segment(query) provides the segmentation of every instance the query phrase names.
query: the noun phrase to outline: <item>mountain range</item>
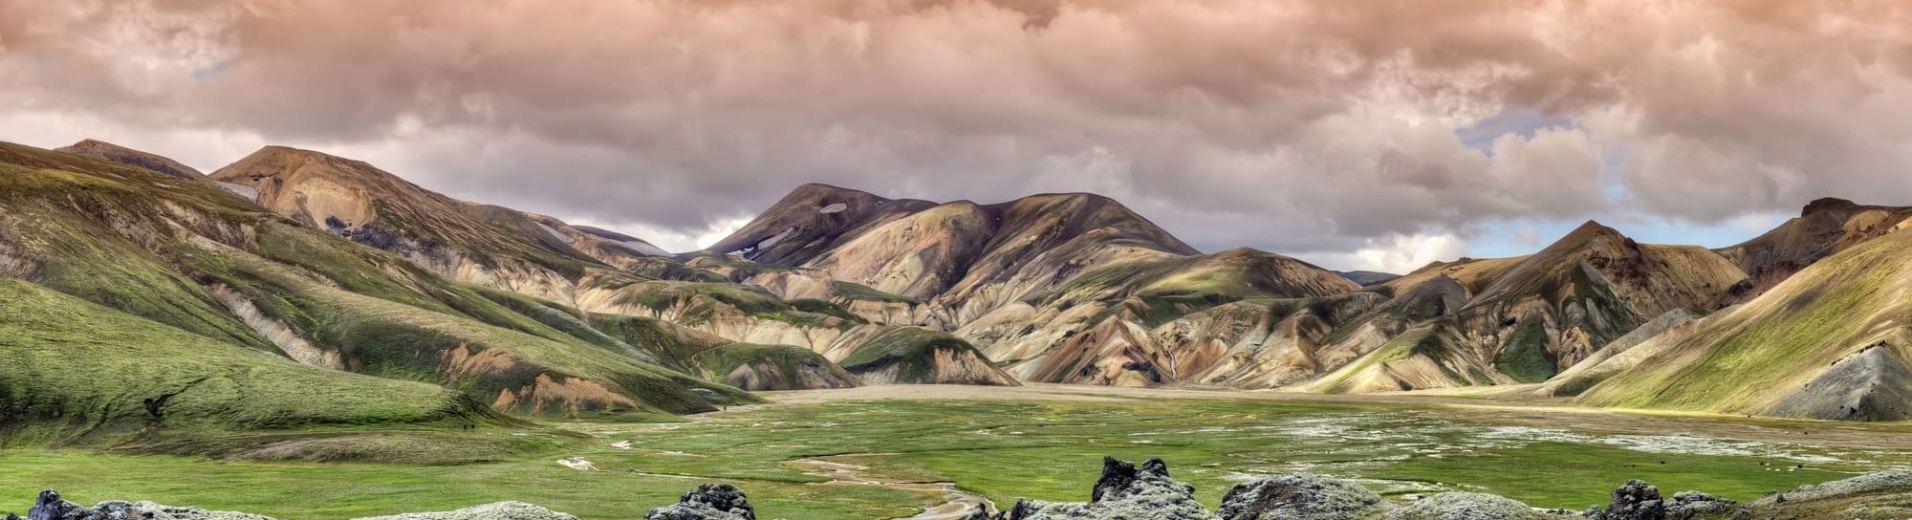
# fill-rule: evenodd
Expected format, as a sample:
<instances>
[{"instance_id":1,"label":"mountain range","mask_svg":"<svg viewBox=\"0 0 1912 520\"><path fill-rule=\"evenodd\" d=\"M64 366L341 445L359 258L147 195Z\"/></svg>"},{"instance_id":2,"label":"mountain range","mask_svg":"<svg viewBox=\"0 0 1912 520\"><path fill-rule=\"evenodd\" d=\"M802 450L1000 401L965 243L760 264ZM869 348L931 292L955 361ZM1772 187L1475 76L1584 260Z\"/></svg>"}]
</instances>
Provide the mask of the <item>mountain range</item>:
<instances>
[{"instance_id":1,"label":"mountain range","mask_svg":"<svg viewBox=\"0 0 1912 520\"><path fill-rule=\"evenodd\" d=\"M756 402L753 391L901 384L1209 386L1333 393L1374 393L1484 386L1521 398L1570 399L1589 405L1836 419L1912 419L1912 357L1905 292L1912 284L1911 210L1822 198L1776 230L1727 248L1643 244L1591 221L1530 256L1438 262L1406 274L1333 272L1280 254L1248 249L1201 253L1115 200L1091 194L1042 194L991 204L896 199L820 184L803 185L706 251L673 254L631 235L438 194L364 162L286 147L266 147L208 175L158 155L89 140L56 151L0 142L0 350L0 443L112 444L132 439L156 442L207 431L383 424L508 422L526 414L628 420Z\"/></svg>"}]
</instances>

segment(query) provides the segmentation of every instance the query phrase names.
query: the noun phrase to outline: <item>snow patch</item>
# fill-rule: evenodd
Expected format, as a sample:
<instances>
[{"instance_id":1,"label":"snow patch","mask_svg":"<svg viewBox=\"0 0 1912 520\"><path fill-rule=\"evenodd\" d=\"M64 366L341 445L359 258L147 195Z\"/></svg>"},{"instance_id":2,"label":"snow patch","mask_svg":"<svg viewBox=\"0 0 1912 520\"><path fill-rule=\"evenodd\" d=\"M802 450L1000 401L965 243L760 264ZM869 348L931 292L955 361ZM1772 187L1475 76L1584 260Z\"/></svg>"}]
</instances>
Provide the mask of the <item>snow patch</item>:
<instances>
[{"instance_id":1,"label":"snow patch","mask_svg":"<svg viewBox=\"0 0 1912 520\"><path fill-rule=\"evenodd\" d=\"M785 231L771 238L765 240L756 245L756 249L761 250L769 248L780 242L795 232L795 228L787 228Z\"/></svg>"},{"instance_id":2,"label":"snow patch","mask_svg":"<svg viewBox=\"0 0 1912 520\"><path fill-rule=\"evenodd\" d=\"M624 450L628 450L632 448L632 443L629 441L622 441L611 444L613 448Z\"/></svg>"},{"instance_id":3,"label":"snow patch","mask_svg":"<svg viewBox=\"0 0 1912 520\"><path fill-rule=\"evenodd\" d=\"M847 209L847 204L843 203L834 203L820 208L818 213L827 214L832 214L839 213Z\"/></svg>"},{"instance_id":4,"label":"snow patch","mask_svg":"<svg viewBox=\"0 0 1912 520\"><path fill-rule=\"evenodd\" d=\"M552 227L541 222L534 222L542 229L555 238L566 244L572 244L576 239Z\"/></svg>"},{"instance_id":5,"label":"snow patch","mask_svg":"<svg viewBox=\"0 0 1912 520\"><path fill-rule=\"evenodd\" d=\"M214 181L219 185L225 189L255 202L258 202L259 195L256 189L252 187L240 184L220 181Z\"/></svg>"}]
</instances>

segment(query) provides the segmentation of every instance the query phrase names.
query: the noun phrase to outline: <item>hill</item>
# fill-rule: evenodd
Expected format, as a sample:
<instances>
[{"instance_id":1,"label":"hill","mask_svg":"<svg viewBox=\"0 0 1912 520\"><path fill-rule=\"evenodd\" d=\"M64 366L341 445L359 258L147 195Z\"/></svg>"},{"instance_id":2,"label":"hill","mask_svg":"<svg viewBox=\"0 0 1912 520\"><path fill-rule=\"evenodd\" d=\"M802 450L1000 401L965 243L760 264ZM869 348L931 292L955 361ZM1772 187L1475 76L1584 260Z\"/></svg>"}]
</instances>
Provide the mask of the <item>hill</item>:
<instances>
[{"instance_id":1,"label":"hill","mask_svg":"<svg viewBox=\"0 0 1912 520\"><path fill-rule=\"evenodd\" d=\"M1907 320L1912 314L1906 295L1912 284L1912 235L1892 233L1858 244L1808 266L1747 303L1674 332L1657 336L1623 354L1629 359L1608 361L1619 366L1591 383L1577 401L1592 405L1853 420L1901 420L1912 418L1912 369Z\"/></svg>"},{"instance_id":2,"label":"hill","mask_svg":"<svg viewBox=\"0 0 1912 520\"><path fill-rule=\"evenodd\" d=\"M180 349L209 344L256 353L252 358L296 362L329 372L341 370L385 378L435 384L501 411L531 414L618 417L713 410L712 401L749 401L754 398L736 389L699 380L592 341L591 336L542 323L534 309L513 309L487 297L484 289L442 278L390 253L341 240L296 220L280 217L219 186L113 162L10 144L0 144L0 276L106 307L200 339L172 341ZM13 395L56 395L71 381L12 377ZM14 313L0 318L22 337L57 333L49 321ZM66 358L77 374L136 362L111 356ZM66 410L41 403L25 414L51 421ZM337 381L379 382L378 378L364 377Z\"/></svg>"}]
</instances>

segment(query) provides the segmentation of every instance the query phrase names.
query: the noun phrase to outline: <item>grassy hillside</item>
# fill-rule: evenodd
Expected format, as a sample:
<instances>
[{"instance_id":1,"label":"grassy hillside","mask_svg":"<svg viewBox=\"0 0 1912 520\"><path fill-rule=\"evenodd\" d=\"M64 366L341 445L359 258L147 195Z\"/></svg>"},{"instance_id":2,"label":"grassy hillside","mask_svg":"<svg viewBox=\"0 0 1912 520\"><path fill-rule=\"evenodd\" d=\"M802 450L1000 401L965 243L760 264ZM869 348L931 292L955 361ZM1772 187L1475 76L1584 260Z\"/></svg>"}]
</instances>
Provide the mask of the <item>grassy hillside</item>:
<instances>
[{"instance_id":1,"label":"grassy hillside","mask_svg":"<svg viewBox=\"0 0 1912 520\"><path fill-rule=\"evenodd\" d=\"M1906 299L1912 283L1912 235L1897 233L1878 238L1817 262L1743 306L1703 322L1697 330L1660 349L1655 355L1589 389L1579 402L1595 405L1840 418L1902 418L1908 415L1903 402L1874 407L1867 394L1905 386L1904 377L1885 365L1851 380L1823 380L1822 376L1840 369L1845 360L1874 346L1884 348L1881 361L1904 365L1912 339L1904 325L1912 315L1912 300ZM1828 398L1819 406L1802 409L1783 406L1789 400L1814 396Z\"/></svg>"},{"instance_id":2,"label":"grassy hillside","mask_svg":"<svg viewBox=\"0 0 1912 520\"><path fill-rule=\"evenodd\" d=\"M752 402L746 393L658 366L642 351L590 327L574 309L446 279L402 257L345 240L260 207L211 183L179 178L123 164L9 144L0 144L0 279L21 280L238 349L386 378L448 385L500 410L573 416L634 417L715 409L710 402ZM0 316L7 325L31 328L31 324Z\"/></svg>"},{"instance_id":3,"label":"grassy hillside","mask_svg":"<svg viewBox=\"0 0 1912 520\"><path fill-rule=\"evenodd\" d=\"M837 362L846 370L864 377L870 384L895 383L972 384L1016 386L1015 379L994 366L985 355L970 343L945 332L917 327L879 327L871 326L857 332L867 335L858 346Z\"/></svg>"},{"instance_id":4,"label":"grassy hillside","mask_svg":"<svg viewBox=\"0 0 1912 520\"><path fill-rule=\"evenodd\" d=\"M517 314L520 328L547 331L541 335L493 325L461 314L436 312L329 287L283 267L235 251L221 260L231 268L221 277L251 297L267 315L280 319L321 344L337 347L355 370L387 377L424 380L454 386L503 410L576 415L617 414L644 410L679 413L711 409L705 397L688 389L704 388L738 401L751 400L744 394L647 363L637 355L554 331L530 318ZM474 306L492 303L480 297Z\"/></svg>"},{"instance_id":5,"label":"grassy hillside","mask_svg":"<svg viewBox=\"0 0 1912 520\"><path fill-rule=\"evenodd\" d=\"M0 343L0 425L0 443L8 446L66 444L112 444L134 438L150 440L215 431L408 424L450 426L471 423L495 423L501 418L461 393L430 384L393 380L304 366L284 358L218 341L20 281L0 278Z\"/></svg>"}]
</instances>

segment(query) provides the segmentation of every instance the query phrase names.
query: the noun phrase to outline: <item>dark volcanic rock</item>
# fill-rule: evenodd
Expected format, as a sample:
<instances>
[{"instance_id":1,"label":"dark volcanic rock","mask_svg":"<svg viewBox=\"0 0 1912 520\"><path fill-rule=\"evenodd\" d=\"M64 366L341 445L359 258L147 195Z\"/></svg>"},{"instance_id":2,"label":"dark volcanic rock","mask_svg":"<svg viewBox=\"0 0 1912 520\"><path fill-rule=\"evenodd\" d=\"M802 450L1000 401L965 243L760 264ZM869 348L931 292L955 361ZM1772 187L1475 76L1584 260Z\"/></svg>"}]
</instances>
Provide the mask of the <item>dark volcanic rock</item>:
<instances>
[{"instance_id":1,"label":"dark volcanic rock","mask_svg":"<svg viewBox=\"0 0 1912 520\"><path fill-rule=\"evenodd\" d=\"M1217 514L1223 520L1248 520L1279 519L1304 520L1345 520L1365 517L1385 507L1385 502L1380 495L1353 483L1309 474L1288 474L1236 486L1227 493Z\"/></svg>"},{"instance_id":2,"label":"dark volcanic rock","mask_svg":"<svg viewBox=\"0 0 1912 520\"><path fill-rule=\"evenodd\" d=\"M1094 488L1091 503L1050 503L1042 501L1019 501L1007 514L1004 520L1115 520L1119 519L1182 520L1211 520L1215 518L1194 498L1192 486L1171 480L1165 463L1153 458L1139 467L1130 463L1106 457L1103 475Z\"/></svg>"},{"instance_id":3,"label":"dark volcanic rock","mask_svg":"<svg viewBox=\"0 0 1912 520\"><path fill-rule=\"evenodd\" d=\"M1728 512L1736 505L1735 501L1696 491L1683 491L1674 495L1673 499L1667 506L1667 518L1674 520L1686 520L1703 517L1701 515L1715 515Z\"/></svg>"},{"instance_id":4,"label":"dark volcanic rock","mask_svg":"<svg viewBox=\"0 0 1912 520\"><path fill-rule=\"evenodd\" d=\"M196 508L168 506L144 501L133 503L118 501L103 502L91 508L63 500L58 492L50 489L41 492L25 520L273 520L267 517L244 513L208 511ZM15 515L7 514L7 520L23 520Z\"/></svg>"},{"instance_id":5,"label":"dark volcanic rock","mask_svg":"<svg viewBox=\"0 0 1912 520\"><path fill-rule=\"evenodd\" d=\"M34 505L29 511L27 520L64 520L70 517L77 517L83 508L76 504L65 501L57 491L48 488L39 494Z\"/></svg>"},{"instance_id":6,"label":"dark volcanic rock","mask_svg":"<svg viewBox=\"0 0 1912 520\"><path fill-rule=\"evenodd\" d=\"M754 507L749 504L743 491L730 484L705 484L684 495L676 505L654 509L646 516L646 520L756 520Z\"/></svg>"},{"instance_id":7,"label":"dark volcanic rock","mask_svg":"<svg viewBox=\"0 0 1912 520\"><path fill-rule=\"evenodd\" d=\"M1594 510L1589 512L1588 517L1598 520L1666 520L1667 512L1662 496L1657 488L1639 480L1629 480L1611 493L1610 504L1605 511Z\"/></svg>"}]
</instances>

